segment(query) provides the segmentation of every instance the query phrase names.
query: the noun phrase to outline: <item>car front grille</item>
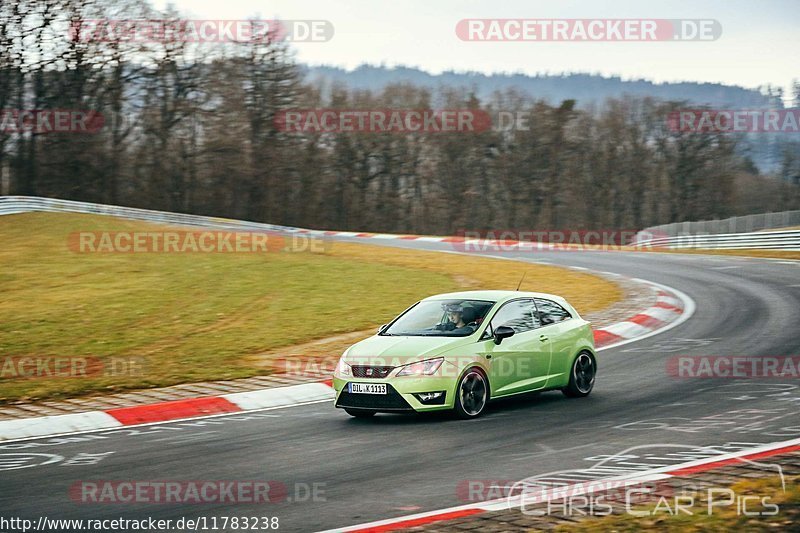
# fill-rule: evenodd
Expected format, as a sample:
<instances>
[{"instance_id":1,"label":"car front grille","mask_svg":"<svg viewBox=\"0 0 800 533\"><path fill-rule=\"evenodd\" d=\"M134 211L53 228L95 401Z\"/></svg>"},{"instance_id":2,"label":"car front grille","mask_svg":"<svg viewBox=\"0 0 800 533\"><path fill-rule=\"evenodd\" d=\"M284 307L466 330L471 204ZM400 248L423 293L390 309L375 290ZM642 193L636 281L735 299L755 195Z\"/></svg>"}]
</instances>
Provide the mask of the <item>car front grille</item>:
<instances>
[{"instance_id":1,"label":"car front grille","mask_svg":"<svg viewBox=\"0 0 800 533\"><path fill-rule=\"evenodd\" d=\"M375 410L396 411L413 411L413 409L391 385L387 384L387 394L383 395L379 394L352 394L348 392L348 385L346 384L343 391L340 394L336 403L336 407L349 408L359 408Z\"/></svg>"},{"instance_id":2,"label":"car front grille","mask_svg":"<svg viewBox=\"0 0 800 533\"><path fill-rule=\"evenodd\" d=\"M358 365L353 365L352 370L353 376L359 378L384 378L396 367L390 366L380 366Z\"/></svg>"}]
</instances>

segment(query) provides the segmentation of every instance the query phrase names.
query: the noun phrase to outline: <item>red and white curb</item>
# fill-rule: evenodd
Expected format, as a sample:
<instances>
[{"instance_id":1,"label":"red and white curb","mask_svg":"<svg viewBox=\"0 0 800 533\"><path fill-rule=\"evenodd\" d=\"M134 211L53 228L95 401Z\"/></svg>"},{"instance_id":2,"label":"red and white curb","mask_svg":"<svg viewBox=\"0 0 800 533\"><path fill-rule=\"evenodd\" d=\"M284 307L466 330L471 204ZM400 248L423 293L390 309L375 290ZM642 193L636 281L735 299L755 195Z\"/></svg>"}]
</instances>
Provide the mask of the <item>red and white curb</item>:
<instances>
[{"instance_id":1,"label":"red and white curb","mask_svg":"<svg viewBox=\"0 0 800 533\"><path fill-rule=\"evenodd\" d=\"M475 246L474 251L491 251L493 247L497 250L509 251L515 248L523 250L539 250L568 249L570 243L553 243L496 239L479 239L456 236L429 236L406 234L390 234L363 232L356 232L294 228L292 232L315 236L324 237L367 238L399 240L416 240L426 242L455 243L466 246Z\"/></svg>"},{"instance_id":2,"label":"red and white curb","mask_svg":"<svg viewBox=\"0 0 800 533\"><path fill-rule=\"evenodd\" d=\"M594 330L595 344L598 349L618 346L659 334L675 327L686 321L693 315L696 308L695 302L686 294L676 289L652 282L635 278L629 280L649 285L656 294L656 304L620 322Z\"/></svg>"},{"instance_id":3,"label":"red and white curb","mask_svg":"<svg viewBox=\"0 0 800 533\"><path fill-rule=\"evenodd\" d=\"M0 421L0 442L21 439L117 428L256 410L285 407L333 399L334 392L330 382L325 381L221 395L217 397L202 397L111 409L110 410Z\"/></svg>"},{"instance_id":4,"label":"red and white curb","mask_svg":"<svg viewBox=\"0 0 800 533\"><path fill-rule=\"evenodd\" d=\"M573 485L558 487L556 494L537 493L535 503L543 503L561 498L567 493L572 496L578 496L596 491L608 486L620 486L648 481L658 481L675 477L683 477L727 466L745 463L752 463L757 460L793 452L800 451L800 438L787 441L779 442L735 452L663 467L640 471L624 475L597 479L587 482L578 482ZM415 527L498 511L519 508L524 505L523 496L513 496L454 507L328 530L319 533L347 532L372 533L386 532Z\"/></svg>"}]
</instances>

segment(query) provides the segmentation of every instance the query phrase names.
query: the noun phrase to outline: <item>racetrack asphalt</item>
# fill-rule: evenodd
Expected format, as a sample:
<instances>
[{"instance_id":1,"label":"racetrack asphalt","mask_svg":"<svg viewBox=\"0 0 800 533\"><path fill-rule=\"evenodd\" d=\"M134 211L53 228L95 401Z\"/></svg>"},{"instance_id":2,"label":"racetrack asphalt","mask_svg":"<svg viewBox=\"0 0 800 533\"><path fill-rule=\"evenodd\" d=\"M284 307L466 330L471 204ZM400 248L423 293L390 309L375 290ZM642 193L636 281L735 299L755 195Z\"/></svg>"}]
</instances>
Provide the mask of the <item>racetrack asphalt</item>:
<instances>
[{"instance_id":1,"label":"racetrack asphalt","mask_svg":"<svg viewBox=\"0 0 800 533\"><path fill-rule=\"evenodd\" d=\"M800 437L800 381L796 379L692 379L669 376L666 360L677 355L786 356L800 355L800 262L719 256L582 251L496 253L509 258L611 272L660 283L687 293L697 306L691 319L662 334L599 352L597 384L590 398L568 399L556 391L496 402L482 419L464 422L441 416L380 415L368 420L353 419L327 402L252 413L77 435L67 438L47 438L0 444L0 508L4 517L69 519L219 517L230 516L279 517L281 531L315 531L465 504L460 488L468 480L515 480L551 471L589 467L602 457L638 445L673 444L727 447L761 444ZM289 501L261 504L221 504L79 503L70 498L69 489L78 481L114 481L191 480L275 480L287 488ZM375 240L368 243L452 251L447 243ZM637 457L636 461L659 460L655 457Z\"/></svg>"}]
</instances>

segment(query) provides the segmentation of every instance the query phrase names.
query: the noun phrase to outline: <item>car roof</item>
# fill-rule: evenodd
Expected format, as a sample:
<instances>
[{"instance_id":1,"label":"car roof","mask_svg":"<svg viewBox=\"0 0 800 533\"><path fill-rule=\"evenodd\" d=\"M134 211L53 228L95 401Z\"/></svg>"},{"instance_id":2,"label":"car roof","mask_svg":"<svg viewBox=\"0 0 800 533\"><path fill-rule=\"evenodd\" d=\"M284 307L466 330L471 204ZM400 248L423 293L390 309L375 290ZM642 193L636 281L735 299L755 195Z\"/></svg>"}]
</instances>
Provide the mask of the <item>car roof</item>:
<instances>
[{"instance_id":1,"label":"car roof","mask_svg":"<svg viewBox=\"0 0 800 533\"><path fill-rule=\"evenodd\" d=\"M553 294L524 291L498 290L474 290L470 291L464 291L440 294L427 297L422 300L430 300L461 299L484 300L498 302L516 298L532 297L549 299L561 302L567 302L564 298Z\"/></svg>"}]
</instances>

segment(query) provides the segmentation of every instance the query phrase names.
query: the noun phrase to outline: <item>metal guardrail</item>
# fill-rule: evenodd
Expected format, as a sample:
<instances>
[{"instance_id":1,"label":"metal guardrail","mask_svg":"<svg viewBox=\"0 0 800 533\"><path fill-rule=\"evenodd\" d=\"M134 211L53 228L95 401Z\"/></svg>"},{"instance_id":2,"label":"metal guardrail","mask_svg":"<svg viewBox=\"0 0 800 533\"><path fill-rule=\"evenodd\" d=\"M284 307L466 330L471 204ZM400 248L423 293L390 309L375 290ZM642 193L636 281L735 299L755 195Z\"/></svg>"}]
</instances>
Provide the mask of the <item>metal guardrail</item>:
<instances>
[{"instance_id":1,"label":"metal guardrail","mask_svg":"<svg viewBox=\"0 0 800 533\"><path fill-rule=\"evenodd\" d=\"M783 228L800 226L800 210L764 213L730 217L726 219L678 222L651 227L644 230L667 237L672 237L684 235L700 235L746 233L765 230L774 230L779 231Z\"/></svg>"},{"instance_id":2,"label":"metal guardrail","mask_svg":"<svg viewBox=\"0 0 800 533\"><path fill-rule=\"evenodd\" d=\"M214 217L194 215L73 201L38 197L14 196L1 196L0 201L0 215L15 214L35 211L50 212L65 212L106 215L164 224L232 230L278 231L282 232L320 234L324 232L300 228ZM670 237L655 237L648 230L636 234L635 246L658 248L683 249L699 248L712 249L776 249L794 251L800 251L800 230L706 235L682 235Z\"/></svg>"},{"instance_id":3,"label":"metal guardrail","mask_svg":"<svg viewBox=\"0 0 800 533\"><path fill-rule=\"evenodd\" d=\"M635 238L635 246L676 249L767 249L793 251L800 251L800 230L788 230L786 231L769 231L745 233L738 233L703 235L682 235L670 237L653 237L649 231L640 232Z\"/></svg>"},{"instance_id":4,"label":"metal guardrail","mask_svg":"<svg viewBox=\"0 0 800 533\"><path fill-rule=\"evenodd\" d=\"M165 224L231 230L250 230L292 232L304 231L300 228L222 218L159 211L57 199L21 196L0 196L0 215L4 215L38 211L43 212L67 212L85 214L98 214Z\"/></svg>"}]
</instances>

